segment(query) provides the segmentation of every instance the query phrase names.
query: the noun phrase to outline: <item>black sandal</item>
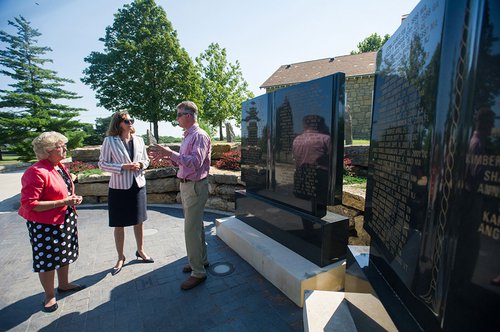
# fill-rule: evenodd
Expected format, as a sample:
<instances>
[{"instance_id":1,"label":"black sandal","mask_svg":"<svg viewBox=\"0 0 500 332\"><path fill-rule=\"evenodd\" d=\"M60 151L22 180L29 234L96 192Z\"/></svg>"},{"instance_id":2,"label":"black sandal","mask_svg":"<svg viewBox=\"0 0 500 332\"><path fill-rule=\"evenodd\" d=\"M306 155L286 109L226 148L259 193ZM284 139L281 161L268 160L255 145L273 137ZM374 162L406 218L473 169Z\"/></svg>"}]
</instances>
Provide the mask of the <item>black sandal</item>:
<instances>
[{"instance_id":1,"label":"black sandal","mask_svg":"<svg viewBox=\"0 0 500 332\"><path fill-rule=\"evenodd\" d=\"M65 290L58 287L57 290L58 293L62 293L77 292L82 290L86 288L86 285L78 285L72 288L68 289Z\"/></svg>"},{"instance_id":2,"label":"black sandal","mask_svg":"<svg viewBox=\"0 0 500 332\"><path fill-rule=\"evenodd\" d=\"M46 308L45 303L43 300L42 305L42 311L48 313L50 313L56 311L58 308L58 304L57 302L53 305L49 307L47 307Z\"/></svg>"}]
</instances>

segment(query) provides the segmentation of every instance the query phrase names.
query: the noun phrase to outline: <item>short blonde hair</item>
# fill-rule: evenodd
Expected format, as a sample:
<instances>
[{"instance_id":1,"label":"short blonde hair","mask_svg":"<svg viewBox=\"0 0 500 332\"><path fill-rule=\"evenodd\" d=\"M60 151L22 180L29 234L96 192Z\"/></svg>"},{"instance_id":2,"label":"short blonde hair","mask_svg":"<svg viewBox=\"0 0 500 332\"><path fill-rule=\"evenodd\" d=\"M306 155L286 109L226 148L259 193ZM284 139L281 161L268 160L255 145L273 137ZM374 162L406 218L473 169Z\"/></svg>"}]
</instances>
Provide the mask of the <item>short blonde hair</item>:
<instances>
[{"instance_id":1,"label":"short blonde hair","mask_svg":"<svg viewBox=\"0 0 500 332\"><path fill-rule=\"evenodd\" d=\"M64 135L54 131L49 132L45 132L41 134L32 141L33 149L34 153L35 153L38 160L43 160L48 158L50 152L56 148L56 144L61 142L65 144L69 141Z\"/></svg>"}]
</instances>

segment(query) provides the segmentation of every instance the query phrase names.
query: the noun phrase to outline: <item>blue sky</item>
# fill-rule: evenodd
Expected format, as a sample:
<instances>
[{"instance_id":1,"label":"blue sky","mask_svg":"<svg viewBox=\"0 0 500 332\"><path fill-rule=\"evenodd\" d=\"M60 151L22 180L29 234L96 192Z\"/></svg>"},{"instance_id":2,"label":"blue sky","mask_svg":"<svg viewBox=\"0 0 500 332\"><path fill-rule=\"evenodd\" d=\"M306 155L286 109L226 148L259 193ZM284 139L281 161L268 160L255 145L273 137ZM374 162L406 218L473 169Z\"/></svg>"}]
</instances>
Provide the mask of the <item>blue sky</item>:
<instances>
[{"instance_id":1,"label":"blue sky","mask_svg":"<svg viewBox=\"0 0 500 332\"><path fill-rule=\"evenodd\" d=\"M394 33L399 26L402 14L407 14L418 4L417 0L256 0L249 1L226 0L155 0L165 10L169 19L177 31L181 46L185 48L193 60L213 42L217 42L221 47L226 48L229 61L233 63L238 59L245 79L256 96L265 93L259 87L281 65L349 54L361 40L375 32L381 35ZM22 14L43 35L39 37L39 46L50 46L54 50L46 55L54 61L47 67L57 71L59 76L72 79L76 83L68 85L67 89L78 93L83 98L66 104L89 109L80 116L81 122L94 123L96 118L108 116L112 113L97 106L94 91L79 81L86 64L83 59L93 51L102 51L103 43L97 40L104 36L105 28L113 23L114 13L131 1L119 0L0 0L0 29L14 35L15 31L6 22ZM160 126L160 135L180 136L181 130L163 122ZM139 134L144 134L149 126L145 123L137 123L136 127ZM5 77L0 77L0 86L5 87L7 82Z\"/></svg>"}]
</instances>

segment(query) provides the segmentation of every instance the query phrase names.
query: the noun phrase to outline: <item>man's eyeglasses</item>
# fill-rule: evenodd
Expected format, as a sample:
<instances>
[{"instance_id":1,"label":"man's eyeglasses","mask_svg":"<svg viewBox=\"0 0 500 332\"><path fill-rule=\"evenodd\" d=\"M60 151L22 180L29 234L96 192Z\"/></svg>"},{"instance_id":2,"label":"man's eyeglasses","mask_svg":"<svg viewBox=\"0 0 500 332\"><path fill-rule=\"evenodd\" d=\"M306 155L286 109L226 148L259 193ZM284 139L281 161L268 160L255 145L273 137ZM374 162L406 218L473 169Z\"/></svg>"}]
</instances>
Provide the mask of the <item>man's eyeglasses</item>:
<instances>
[{"instance_id":1,"label":"man's eyeglasses","mask_svg":"<svg viewBox=\"0 0 500 332\"><path fill-rule=\"evenodd\" d=\"M181 112L176 114L178 115L176 117L178 118L188 114L192 114L188 112Z\"/></svg>"},{"instance_id":2,"label":"man's eyeglasses","mask_svg":"<svg viewBox=\"0 0 500 332\"><path fill-rule=\"evenodd\" d=\"M124 119L123 122L128 125L133 124L134 124L135 120L132 118L130 119Z\"/></svg>"}]
</instances>

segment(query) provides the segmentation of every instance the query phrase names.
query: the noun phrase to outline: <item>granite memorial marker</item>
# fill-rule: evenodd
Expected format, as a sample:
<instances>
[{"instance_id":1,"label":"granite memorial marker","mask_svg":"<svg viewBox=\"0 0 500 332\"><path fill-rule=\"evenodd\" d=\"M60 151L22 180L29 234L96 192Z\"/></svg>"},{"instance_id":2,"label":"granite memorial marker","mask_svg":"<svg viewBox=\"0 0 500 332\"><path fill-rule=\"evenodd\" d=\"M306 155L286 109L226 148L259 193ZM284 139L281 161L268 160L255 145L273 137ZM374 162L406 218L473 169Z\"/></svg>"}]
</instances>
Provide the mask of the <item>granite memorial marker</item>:
<instances>
[{"instance_id":1,"label":"granite memorial marker","mask_svg":"<svg viewBox=\"0 0 500 332\"><path fill-rule=\"evenodd\" d=\"M243 103L242 126L242 179L246 184L246 192L238 194L236 198L236 217L319 265L324 266L344 257L347 243L347 229L346 218L327 212L326 206L341 203L342 188L343 148L344 74L339 73L275 91L250 100Z\"/></svg>"},{"instance_id":2,"label":"granite memorial marker","mask_svg":"<svg viewBox=\"0 0 500 332\"><path fill-rule=\"evenodd\" d=\"M477 1L460 0L454 1L422 0L380 51L377 58L368 181L366 196L365 227L371 236L370 261L367 270L368 278L400 330L500 330L500 163L500 2L491 0Z\"/></svg>"}]
</instances>

